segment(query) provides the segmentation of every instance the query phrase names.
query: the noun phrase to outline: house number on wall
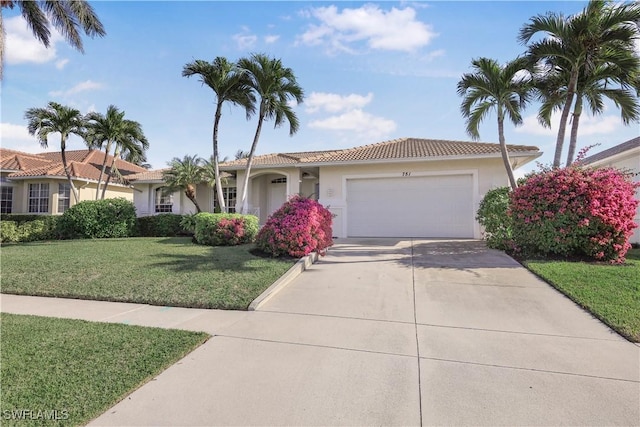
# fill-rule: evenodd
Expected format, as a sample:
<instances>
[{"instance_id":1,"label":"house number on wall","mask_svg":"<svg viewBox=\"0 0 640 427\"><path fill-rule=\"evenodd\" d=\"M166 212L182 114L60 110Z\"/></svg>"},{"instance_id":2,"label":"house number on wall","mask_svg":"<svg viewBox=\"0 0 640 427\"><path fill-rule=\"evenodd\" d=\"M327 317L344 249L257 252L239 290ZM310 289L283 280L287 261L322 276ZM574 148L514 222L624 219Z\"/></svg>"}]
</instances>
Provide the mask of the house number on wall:
<instances>
[{"instance_id":1,"label":"house number on wall","mask_svg":"<svg viewBox=\"0 0 640 427\"><path fill-rule=\"evenodd\" d=\"M402 176L404 177L408 177L411 176L411 172L402 172Z\"/></svg>"}]
</instances>

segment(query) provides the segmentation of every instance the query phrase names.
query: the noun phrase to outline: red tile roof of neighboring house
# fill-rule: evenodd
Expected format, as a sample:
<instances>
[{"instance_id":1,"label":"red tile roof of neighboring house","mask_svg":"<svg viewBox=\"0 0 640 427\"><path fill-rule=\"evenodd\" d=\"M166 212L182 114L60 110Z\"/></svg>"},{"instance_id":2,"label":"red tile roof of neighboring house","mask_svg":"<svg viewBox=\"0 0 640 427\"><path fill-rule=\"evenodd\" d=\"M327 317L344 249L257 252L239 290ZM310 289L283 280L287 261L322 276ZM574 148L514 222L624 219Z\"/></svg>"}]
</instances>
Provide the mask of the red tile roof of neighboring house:
<instances>
[{"instance_id":1,"label":"red tile roof of neighboring house","mask_svg":"<svg viewBox=\"0 0 640 427\"><path fill-rule=\"evenodd\" d=\"M254 157L253 164L257 166L268 166L298 164L364 162L369 161L431 158L482 155L500 155L500 144L457 141L424 139L412 138L402 138L348 149L309 152L268 154ZM507 145L510 154L536 154L540 151L537 146ZM246 165L246 159L235 160L221 165L227 170Z\"/></svg>"},{"instance_id":2,"label":"red tile roof of neighboring house","mask_svg":"<svg viewBox=\"0 0 640 427\"><path fill-rule=\"evenodd\" d=\"M591 164L596 162L618 154L621 154L627 151L640 147L640 136L632 139L600 152L590 156L583 159L581 163L586 164Z\"/></svg>"},{"instance_id":3,"label":"red tile roof of neighboring house","mask_svg":"<svg viewBox=\"0 0 640 427\"><path fill-rule=\"evenodd\" d=\"M3 170L16 170L16 172L9 174L7 178L16 179L34 177L66 177L62 163L60 152L52 152L33 154L6 149L0 149L0 164ZM98 181L105 153L97 150L71 150L65 152L69 169L73 178ZM147 170L139 166L120 159L116 159L116 166L125 180L128 176ZM108 155L106 172L108 171L114 156ZM124 183L119 180L115 180L116 183Z\"/></svg>"},{"instance_id":4,"label":"red tile roof of neighboring house","mask_svg":"<svg viewBox=\"0 0 640 427\"><path fill-rule=\"evenodd\" d=\"M127 176L127 180L133 182L140 182L159 181L163 181L163 172L167 171L171 168L162 168L164 169L149 170L139 173ZM226 172L221 172L220 174L221 178L228 178L232 176L232 175Z\"/></svg>"}]
</instances>

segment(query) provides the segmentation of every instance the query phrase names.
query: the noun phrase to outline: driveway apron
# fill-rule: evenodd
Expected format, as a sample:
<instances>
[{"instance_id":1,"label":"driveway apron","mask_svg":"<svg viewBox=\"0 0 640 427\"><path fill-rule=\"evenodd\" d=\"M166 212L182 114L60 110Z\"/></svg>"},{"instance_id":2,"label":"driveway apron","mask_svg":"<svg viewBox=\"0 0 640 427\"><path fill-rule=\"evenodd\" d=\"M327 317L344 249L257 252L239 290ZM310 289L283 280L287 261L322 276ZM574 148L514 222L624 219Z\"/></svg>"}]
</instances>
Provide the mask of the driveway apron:
<instances>
[{"instance_id":1,"label":"driveway apron","mask_svg":"<svg viewBox=\"0 0 640 427\"><path fill-rule=\"evenodd\" d=\"M330 252L257 311L245 313L231 321L219 322L204 311L173 327L208 331L214 335L209 341L93 421L92 425L541 425L640 425L640 348L626 341L504 254L486 248L482 242L397 239L340 239Z\"/></svg>"}]
</instances>

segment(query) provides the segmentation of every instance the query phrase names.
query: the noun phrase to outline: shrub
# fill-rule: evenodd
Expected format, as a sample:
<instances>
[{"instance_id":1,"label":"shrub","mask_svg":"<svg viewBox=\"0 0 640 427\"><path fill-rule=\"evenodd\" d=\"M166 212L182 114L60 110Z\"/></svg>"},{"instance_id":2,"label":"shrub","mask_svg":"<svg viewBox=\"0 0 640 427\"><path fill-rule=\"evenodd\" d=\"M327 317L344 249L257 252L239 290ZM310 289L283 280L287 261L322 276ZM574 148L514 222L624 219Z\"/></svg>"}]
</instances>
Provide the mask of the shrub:
<instances>
[{"instance_id":1,"label":"shrub","mask_svg":"<svg viewBox=\"0 0 640 427\"><path fill-rule=\"evenodd\" d=\"M333 244L332 237L332 215L330 211L313 199L305 198L301 196L294 196L279 209L271 215L267 222L257 235L256 242L257 247L263 251L274 256L288 255L294 257L301 257L315 251L323 254L326 249Z\"/></svg>"},{"instance_id":2,"label":"shrub","mask_svg":"<svg viewBox=\"0 0 640 427\"><path fill-rule=\"evenodd\" d=\"M258 217L251 215L232 214L220 213L198 213L193 217L195 222L194 238L197 243L212 246L223 246L243 244L253 242L258 231Z\"/></svg>"},{"instance_id":3,"label":"shrub","mask_svg":"<svg viewBox=\"0 0 640 427\"><path fill-rule=\"evenodd\" d=\"M133 236L136 231L136 215L133 203L122 198L91 201L83 201L66 210L60 219L58 230L63 238L105 238L128 237Z\"/></svg>"},{"instance_id":4,"label":"shrub","mask_svg":"<svg viewBox=\"0 0 640 427\"><path fill-rule=\"evenodd\" d=\"M183 215L165 213L152 216L141 217L137 218L138 231L138 235L142 237L176 237L174 236L189 234L182 226Z\"/></svg>"},{"instance_id":5,"label":"shrub","mask_svg":"<svg viewBox=\"0 0 640 427\"><path fill-rule=\"evenodd\" d=\"M195 234L196 221L195 216L196 218L196 214L184 214L181 219L180 224L181 226L184 231L190 234Z\"/></svg>"},{"instance_id":6,"label":"shrub","mask_svg":"<svg viewBox=\"0 0 640 427\"><path fill-rule=\"evenodd\" d=\"M512 244L512 218L508 215L510 187L500 187L488 191L480 203L476 218L481 226L484 228L484 236L488 247L496 249L505 250L511 248Z\"/></svg>"},{"instance_id":7,"label":"shrub","mask_svg":"<svg viewBox=\"0 0 640 427\"><path fill-rule=\"evenodd\" d=\"M597 260L621 263L630 245L628 240L636 226L633 220L638 202L634 196L635 189L638 185L631 182L629 175L612 168L603 168L599 169L571 166L566 168L543 170L530 176L524 184L511 194L510 212L513 222L513 236L518 249L525 254L587 257Z\"/></svg>"},{"instance_id":8,"label":"shrub","mask_svg":"<svg viewBox=\"0 0 640 427\"><path fill-rule=\"evenodd\" d=\"M1 231L0 242L6 243L13 242L26 242L44 240L58 239L57 224L60 216L47 215L35 216L37 219L30 219L31 215L26 215L18 221L2 219L1 223Z\"/></svg>"}]
</instances>

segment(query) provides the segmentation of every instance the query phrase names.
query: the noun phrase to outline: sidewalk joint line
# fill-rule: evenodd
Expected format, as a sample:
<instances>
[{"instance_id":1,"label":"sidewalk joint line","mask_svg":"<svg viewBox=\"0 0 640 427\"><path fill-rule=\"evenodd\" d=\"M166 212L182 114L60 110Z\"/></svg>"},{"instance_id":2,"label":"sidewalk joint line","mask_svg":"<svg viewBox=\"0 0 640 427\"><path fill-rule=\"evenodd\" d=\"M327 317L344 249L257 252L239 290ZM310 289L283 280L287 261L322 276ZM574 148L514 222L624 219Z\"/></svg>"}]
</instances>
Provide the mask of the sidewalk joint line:
<instances>
[{"instance_id":1,"label":"sidewalk joint line","mask_svg":"<svg viewBox=\"0 0 640 427\"><path fill-rule=\"evenodd\" d=\"M453 363L499 368L500 369L507 369L529 371L542 373L564 375L582 377L615 381L627 382L636 384L640 384L640 380L633 380L621 378L616 378L587 374L581 374L569 372L557 371L543 369L512 366L476 362L430 357L421 357L422 359Z\"/></svg>"},{"instance_id":2,"label":"sidewalk joint line","mask_svg":"<svg viewBox=\"0 0 640 427\"><path fill-rule=\"evenodd\" d=\"M418 376L419 407L420 426L424 425L423 424L422 394L421 383L421 369L419 341L418 328L417 315L416 292L415 267L414 264L414 241L415 240L411 239L411 264L412 280L413 302L414 328L415 332L417 360Z\"/></svg>"},{"instance_id":3,"label":"sidewalk joint line","mask_svg":"<svg viewBox=\"0 0 640 427\"><path fill-rule=\"evenodd\" d=\"M352 320L359 320L364 321L379 322L412 325L416 322L406 321L368 318L345 316L325 314L306 313L296 312L287 312L275 310L268 310L260 309L253 312L254 313L268 313L281 314L303 316L323 317L332 318Z\"/></svg>"},{"instance_id":4,"label":"sidewalk joint line","mask_svg":"<svg viewBox=\"0 0 640 427\"><path fill-rule=\"evenodd\" d=\"M559 338L579 339L586 340L602 341L617 342L623 344L629 343L628 341L614 338L605 338L589 337L565 335L542 333L518 331L501 330L485 328L478 328L461 326L443 325L424 323L418 323L419 326L433 327L438 328L458 329L474 331L480 331L501 333L521 335L526 335L541 336Z\"/></svg>"},{"instance_id":5,"label":"sidewalk joint line","mask_svg":"<svg viewBox=\"0 0 640 427\"><path fill-rule=\"evenodd\" d=\"M271 339L246 337L222 334L216 334L215 337L219 337L226 338L261 342L279 344L308 347L319 348L358 352L363 353L384 355L411 358L418 358L414 355L413 355L380 351L359 349L326 345L296 342L275 340Z\"/></svg>"}]
</instances>

